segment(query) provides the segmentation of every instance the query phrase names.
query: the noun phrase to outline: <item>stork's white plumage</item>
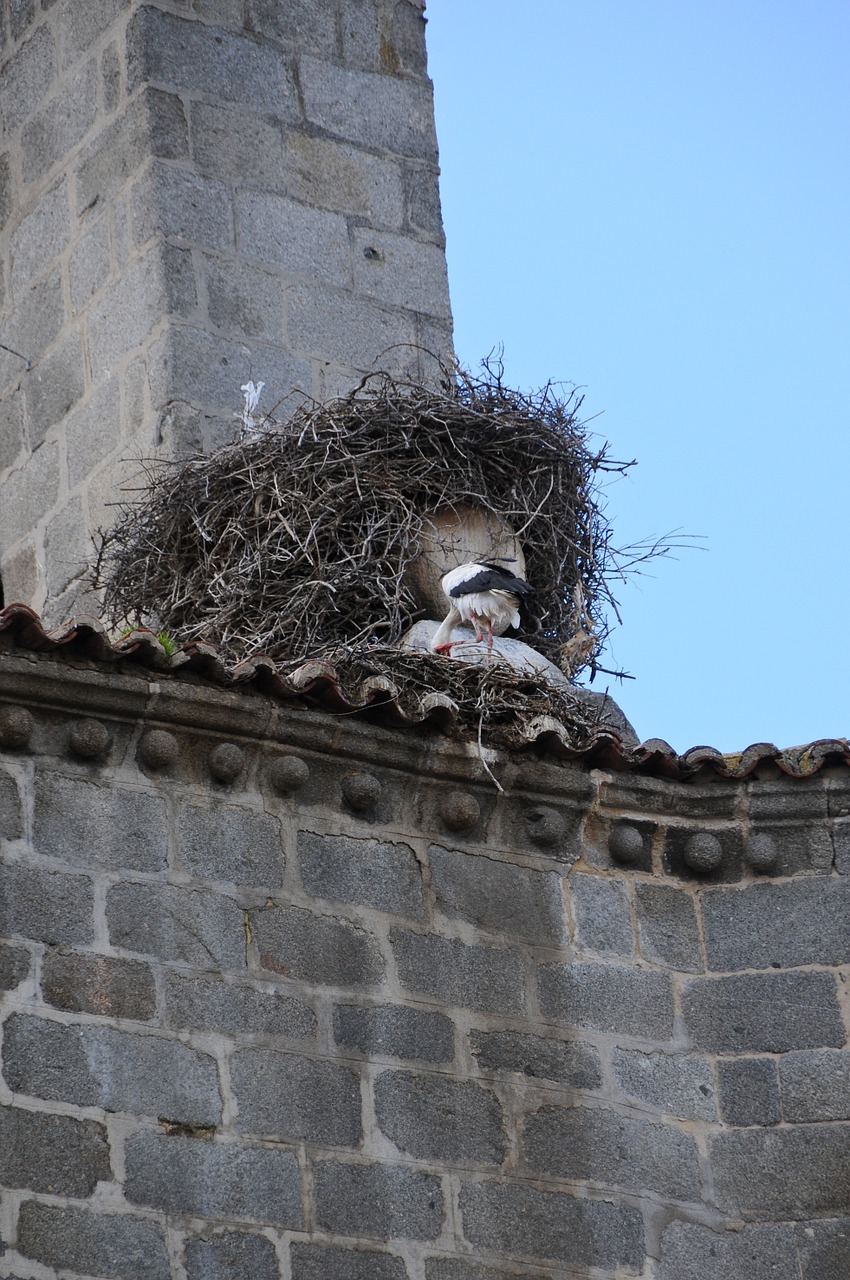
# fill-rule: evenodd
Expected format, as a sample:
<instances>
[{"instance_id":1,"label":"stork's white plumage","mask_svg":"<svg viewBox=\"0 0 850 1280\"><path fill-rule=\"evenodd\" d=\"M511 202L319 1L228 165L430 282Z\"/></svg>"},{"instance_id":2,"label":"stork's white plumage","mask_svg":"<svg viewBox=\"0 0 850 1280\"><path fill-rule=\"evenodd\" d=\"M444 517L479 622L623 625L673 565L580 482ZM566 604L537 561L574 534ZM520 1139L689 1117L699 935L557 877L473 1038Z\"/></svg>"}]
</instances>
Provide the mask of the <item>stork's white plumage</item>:
<instances>
[{"instance_id":1,"label":"stork's white plumage","mask_svg":"<svg viewBox=\"0 0 850 1280\"><path fill-rule=\"evenodd\" d=\"M488 654L492 649L493 635L501 635L510 627L518 628L520 624L520 607L524 597L532 593L533 588L525 581L499 565L489 562L470 562L451 570L441 578L441 586L450 606L449 612L433 636L430 648L435 652L449 652L456 642L451 640L452 630L462 622L475 626L477 641L481 641L486 627L488 639Z\"/></svg>"}]
</instances>

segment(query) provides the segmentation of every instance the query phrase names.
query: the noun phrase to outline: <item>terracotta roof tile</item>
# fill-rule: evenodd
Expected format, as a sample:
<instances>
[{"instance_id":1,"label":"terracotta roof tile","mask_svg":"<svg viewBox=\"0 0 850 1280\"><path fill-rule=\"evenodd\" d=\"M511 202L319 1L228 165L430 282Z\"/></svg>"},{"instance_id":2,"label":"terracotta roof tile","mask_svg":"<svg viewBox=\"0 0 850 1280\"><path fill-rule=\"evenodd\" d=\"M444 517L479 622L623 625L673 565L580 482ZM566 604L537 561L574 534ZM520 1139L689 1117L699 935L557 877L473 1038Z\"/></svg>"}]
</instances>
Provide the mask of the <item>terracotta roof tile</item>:
<instances>
[{"instance_id":1,"label":"terracotta roof tile","mask_svg":"<svg viewBox=\"0 0 850 1280\"><path fill-rule=\"evenodd\" d=\"M0 648L87 658L99 664L129 664L181 678L189 676L224 686L250 688L279 700L299 700L334 714L369 714L370 718L394 727L427 726L449 731L458 713L452 698L438 692L424 696L413 713L401 707L398 690L387 677L373 675L353 689L344 687L337 670L327 662L309 660L293 671L284 673L269 659L259 655L228 668L214 645L198 642L187 644L169 656L154 632L138 629L111 641L102 622L93 617L80 616L47 631L37 613L23 604L13 604L0 611ZM826 765L850 765L850 742L845 739L827 739L783 750L770 743L753 744L738 754L724 754L709 746L696 746L680 755L663 739L651 739L635 747L628 744L613 726L600 724L579 742L572 740L565 726L554 717L538 716L523 726L523 736L528 746L540 746L564 758L581 760L589 766L683 780L707 769L728 779L743 779L768 762L791 778L809 778Z\"/></svg>"}]
</instances>

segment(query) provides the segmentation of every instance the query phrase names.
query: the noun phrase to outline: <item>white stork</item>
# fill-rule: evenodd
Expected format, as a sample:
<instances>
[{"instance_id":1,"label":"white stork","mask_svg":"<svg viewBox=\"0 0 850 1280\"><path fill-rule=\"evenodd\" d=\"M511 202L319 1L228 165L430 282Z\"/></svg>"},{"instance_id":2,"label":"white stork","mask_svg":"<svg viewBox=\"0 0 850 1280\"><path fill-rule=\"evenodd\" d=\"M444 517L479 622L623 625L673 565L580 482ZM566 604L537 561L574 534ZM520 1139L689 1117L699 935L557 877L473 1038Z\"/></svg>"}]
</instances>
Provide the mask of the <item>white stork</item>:
<instances>
[{"instance_id":1,"label":"white stork","mask_svg":"<svg viewBox=\"0 0 850 1280\"><path fill-rule=\"evenodd\" d=\"M493 635L501 635L510 627L518 628L520 624L520 608L524 598L533 592L533 588L526 582L498 564L484 561L464 563L441 577L441 585L450 605L450 611L433 636L430 647L433 652L449 652L454 645L461 642L451 640L452 630L462 622L475 626L477 641L482 641L485 625L488 638L488 659L492 653Z\"/></svg>"}]
</instances>

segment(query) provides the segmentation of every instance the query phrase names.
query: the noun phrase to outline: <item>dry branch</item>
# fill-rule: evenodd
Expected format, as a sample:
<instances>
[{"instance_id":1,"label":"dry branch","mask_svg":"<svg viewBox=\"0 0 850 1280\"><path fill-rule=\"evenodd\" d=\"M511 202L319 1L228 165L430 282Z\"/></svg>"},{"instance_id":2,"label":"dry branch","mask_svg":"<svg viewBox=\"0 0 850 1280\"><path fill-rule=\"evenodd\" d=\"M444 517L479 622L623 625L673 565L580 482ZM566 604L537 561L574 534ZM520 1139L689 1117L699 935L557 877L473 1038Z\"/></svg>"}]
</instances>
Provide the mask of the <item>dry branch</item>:
<instances>
[{"instance_id":1,"label":"dry branch","mask_svg":"<svg viewBox=\"0 0 850 1280\"><path fill-rule=\"evenodd\" d=\"M400 383L383 373L370 376L349 397L319 406L304 406L285 424L267 424L209 455L150 471L140 499L125 507L115 527L102 535L95 575L114 625L148 623L180 643L201 638L215 643L230 661L263 652L284 668L341 651L387 651L420 615L405 582L405 569L418 554L424 513L466 502L494 512L523 535L527 577L536 589L537 626L522 637L557 663L565 651L580 653L572 678L591 657L587 645L572 645L578 627L604 641L610 582L620 574L610 528L598 500L597 472L626 469L590 447L578 416L581 400L573 390L558 396L551 386L530 397L504 387L499 374L488 369L482 378L447 376L441 391Z\"/></svg>"}]
</instances>

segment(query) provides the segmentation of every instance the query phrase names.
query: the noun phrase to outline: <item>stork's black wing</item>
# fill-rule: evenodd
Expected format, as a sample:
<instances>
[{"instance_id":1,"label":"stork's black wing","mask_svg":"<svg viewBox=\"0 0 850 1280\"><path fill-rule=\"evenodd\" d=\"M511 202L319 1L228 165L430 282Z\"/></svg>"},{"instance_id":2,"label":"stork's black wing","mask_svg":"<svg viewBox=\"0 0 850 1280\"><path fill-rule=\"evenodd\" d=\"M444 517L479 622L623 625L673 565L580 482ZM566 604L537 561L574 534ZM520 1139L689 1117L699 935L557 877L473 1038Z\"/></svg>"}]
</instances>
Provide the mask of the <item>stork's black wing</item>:
<instances>
[{"instance_id":1,"label":"stork's black wing","mask_svg":"<svg viewBox=\"0 0 850 1280\"><path fill-rule=\"evenodd\" d=\"M450 597L455 598L472 593L490 590L507 591L521 598L533 593L534 589L525 581L500 566L486 562L475 566L480 572L471 572L470 577L452 588L449 593Z\"/></svg>"}]
</instances>

